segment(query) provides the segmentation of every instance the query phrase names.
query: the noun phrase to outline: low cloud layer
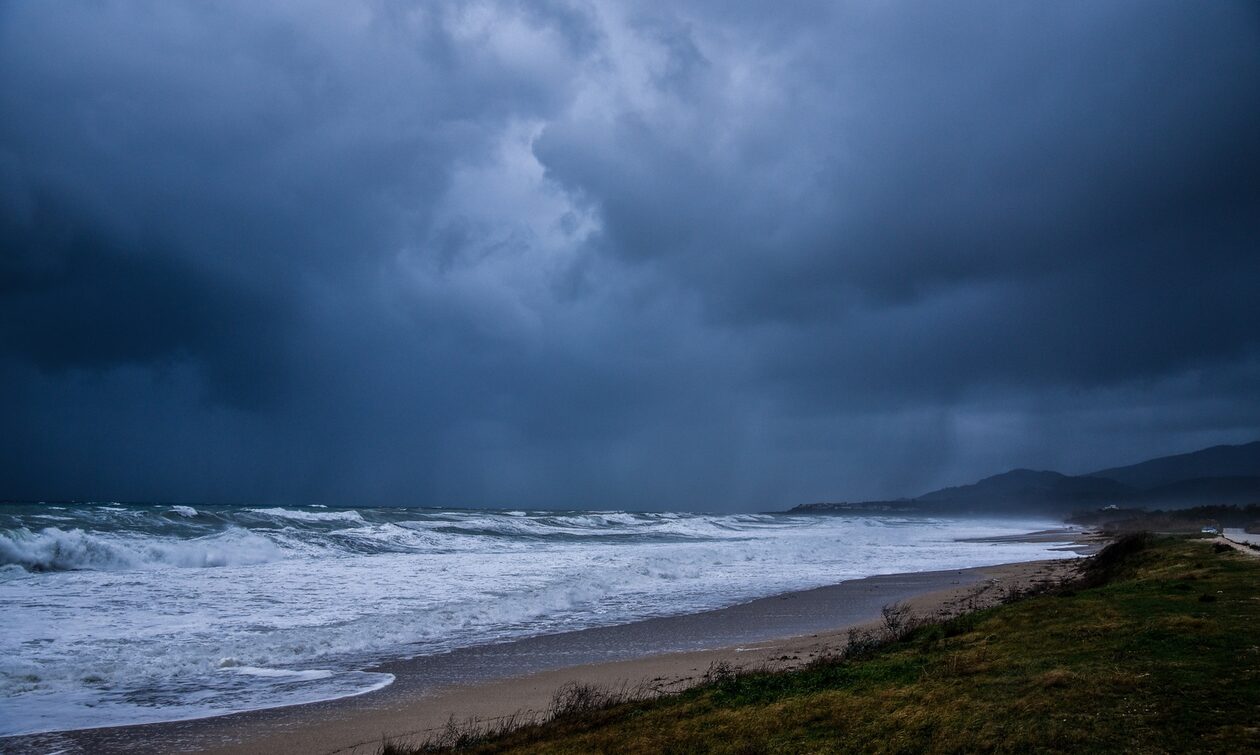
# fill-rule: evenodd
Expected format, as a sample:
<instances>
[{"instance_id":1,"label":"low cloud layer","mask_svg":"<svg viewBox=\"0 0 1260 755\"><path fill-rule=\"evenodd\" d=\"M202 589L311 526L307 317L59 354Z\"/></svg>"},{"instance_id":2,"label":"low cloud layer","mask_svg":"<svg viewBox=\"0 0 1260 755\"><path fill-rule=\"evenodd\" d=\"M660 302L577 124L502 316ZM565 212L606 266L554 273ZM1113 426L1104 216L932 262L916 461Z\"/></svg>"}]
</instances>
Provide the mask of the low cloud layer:
<instances>
[{"instance_id":1,"label":"low cloud layer","mask_svg":"<svg viewBox=\"0 0 1260 755\"><path fill-rule=\"evenodd\" d=\"M0 4L0 415L0 497L762 510L806 501L911 495L1017 465L1079 472L1260 434L1260 14L1253 3L798 3L785 10L761 3L475 2L186 3L116 1Z\"/></svg>"}]
</instances>

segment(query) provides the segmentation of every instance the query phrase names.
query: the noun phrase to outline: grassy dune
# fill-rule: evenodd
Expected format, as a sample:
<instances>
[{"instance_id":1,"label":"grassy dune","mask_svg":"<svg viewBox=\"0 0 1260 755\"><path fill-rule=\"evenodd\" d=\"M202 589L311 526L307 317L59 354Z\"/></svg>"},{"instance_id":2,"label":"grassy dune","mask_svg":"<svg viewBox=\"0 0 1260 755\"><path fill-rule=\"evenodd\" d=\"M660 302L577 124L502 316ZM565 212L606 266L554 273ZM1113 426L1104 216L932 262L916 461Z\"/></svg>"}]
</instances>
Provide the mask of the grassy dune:
<instances>
[{"instance_id":1,"label":"grassy dune","mask_svg":"<svg viewBox=\"0 0 1260 755\"><path fill-rule=\"evenodd\" d=\"M931 625L896 632L904 636L796 671L773 673L718 673L711 683L670 698L599 706L598 695L558 711L551 721L492 736L463 735L462 741L446 740L469 752L622 753L975 752L1099 751L1162 752L1167 751L1260 752L1260 559L1214 549L1209 542L1183 539L1133 540L1109 550L1092 564L1082 584ZM387 753L412 753L428 747L389 745Z\"/></svg>"}]
</instances>

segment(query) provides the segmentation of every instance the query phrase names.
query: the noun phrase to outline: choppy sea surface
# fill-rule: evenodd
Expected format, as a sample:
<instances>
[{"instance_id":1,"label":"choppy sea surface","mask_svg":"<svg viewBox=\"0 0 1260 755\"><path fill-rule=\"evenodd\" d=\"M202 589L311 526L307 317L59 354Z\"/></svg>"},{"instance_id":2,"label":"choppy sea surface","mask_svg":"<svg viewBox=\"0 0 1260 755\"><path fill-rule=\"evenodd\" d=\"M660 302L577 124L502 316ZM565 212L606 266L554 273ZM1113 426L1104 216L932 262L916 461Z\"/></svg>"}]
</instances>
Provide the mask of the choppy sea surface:
<instances>
[{"instance_id":1,"label":"choppy sea surface","mask_svg":"<svg viewBox=\"0 0 1260 755\"><path fill-rule=\"evenodd\" d=\"M1015 534L1055 526L1051 521L665 513L450 510L422 508L357 508L99 504L0 504L0 735L180 719L359 694L391 683L391 676L363 670L385 658L444 652L457 647L720 607L767 595L878 574L956 568L1059 556L1054 543L968 542L964 539Z\"/></svg>"}]
</instances>

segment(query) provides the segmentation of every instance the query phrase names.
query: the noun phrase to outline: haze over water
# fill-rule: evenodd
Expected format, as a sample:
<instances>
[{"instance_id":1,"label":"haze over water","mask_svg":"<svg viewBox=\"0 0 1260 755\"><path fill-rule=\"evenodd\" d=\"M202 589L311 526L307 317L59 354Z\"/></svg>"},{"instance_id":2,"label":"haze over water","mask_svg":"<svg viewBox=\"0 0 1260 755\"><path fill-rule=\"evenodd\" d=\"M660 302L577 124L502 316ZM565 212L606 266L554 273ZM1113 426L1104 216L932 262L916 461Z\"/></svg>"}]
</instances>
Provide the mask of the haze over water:
<instances>
[{"instance_id":1,"label":"haze over water","mask_svg":"<svg viewBox=\"0 0 1260 755\"><path fill-rule=\"evenodd\" d=\"M1019 533L1051 525L1044 521L608 512L478 511L408 508L360 509L88 504L0 506L0 604L5 605L6 631L0 635L0 735L193 717L356 694L389 684L391 676L363 671L376 660L729 605L767 595L881 573L953 568L1057 556L1053 544L959 542L960 538Z\"/></svg>"}]
</instances>

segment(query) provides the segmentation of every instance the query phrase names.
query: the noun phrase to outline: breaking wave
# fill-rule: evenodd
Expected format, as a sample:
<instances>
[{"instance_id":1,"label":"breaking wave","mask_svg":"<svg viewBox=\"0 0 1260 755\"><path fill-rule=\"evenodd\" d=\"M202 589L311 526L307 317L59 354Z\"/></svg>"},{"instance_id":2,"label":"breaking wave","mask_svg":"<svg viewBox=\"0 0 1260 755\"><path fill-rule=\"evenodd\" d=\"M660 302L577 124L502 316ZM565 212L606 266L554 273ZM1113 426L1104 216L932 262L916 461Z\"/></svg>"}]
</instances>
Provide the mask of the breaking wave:
<instances>
[{"instance_id":1,"label":"breaking wave","mask_svg":"<svg viewBox=\"0 0 1260 755\"><path fill-rule=\"evenodd\" d=\"M364 518L358 511L350 510L343 511L315 512L277 508L267 508L265 509L247 509L252 513L277 518L309 522L332 521L365 522Z\"/></svg>"},{"instance_id":2,"label":"breaking wave","mask_svg":"<svg viewBox=\"0 0 1260 755\"><path fill-rule=\"evenodd\" d=\"M0 508L0 567L14 565L28 572L148 569L166 567L204 568L258 564L294 556L314 557L396 553L443 553L477 551L488 547L503 551L524 550L541 543L610 544L704 542L761 537L768 530L801 528L803 519L778 515L720 515L613 512L510 512L403 509L253 508L179 505L151 506L86 505L52 514L49 507L33 507L9 516Z\"/></svg>"},{"instance_id":3,"label":"breaking wave","mask_svg":"<svg viewBox=\"0 0 1260 755\"><path fill-rule=\"evenodd\" d=\"M190 568L219 567L265 563L283 557L282 550L266 538L242 530L232 529L214 537L191 540L165 540L128 538L50 527L35 532L25 528L0 533L0 566L16 565L32 572L87 570L124 570L170 566Z\"/></svg>"}]
</instances>

